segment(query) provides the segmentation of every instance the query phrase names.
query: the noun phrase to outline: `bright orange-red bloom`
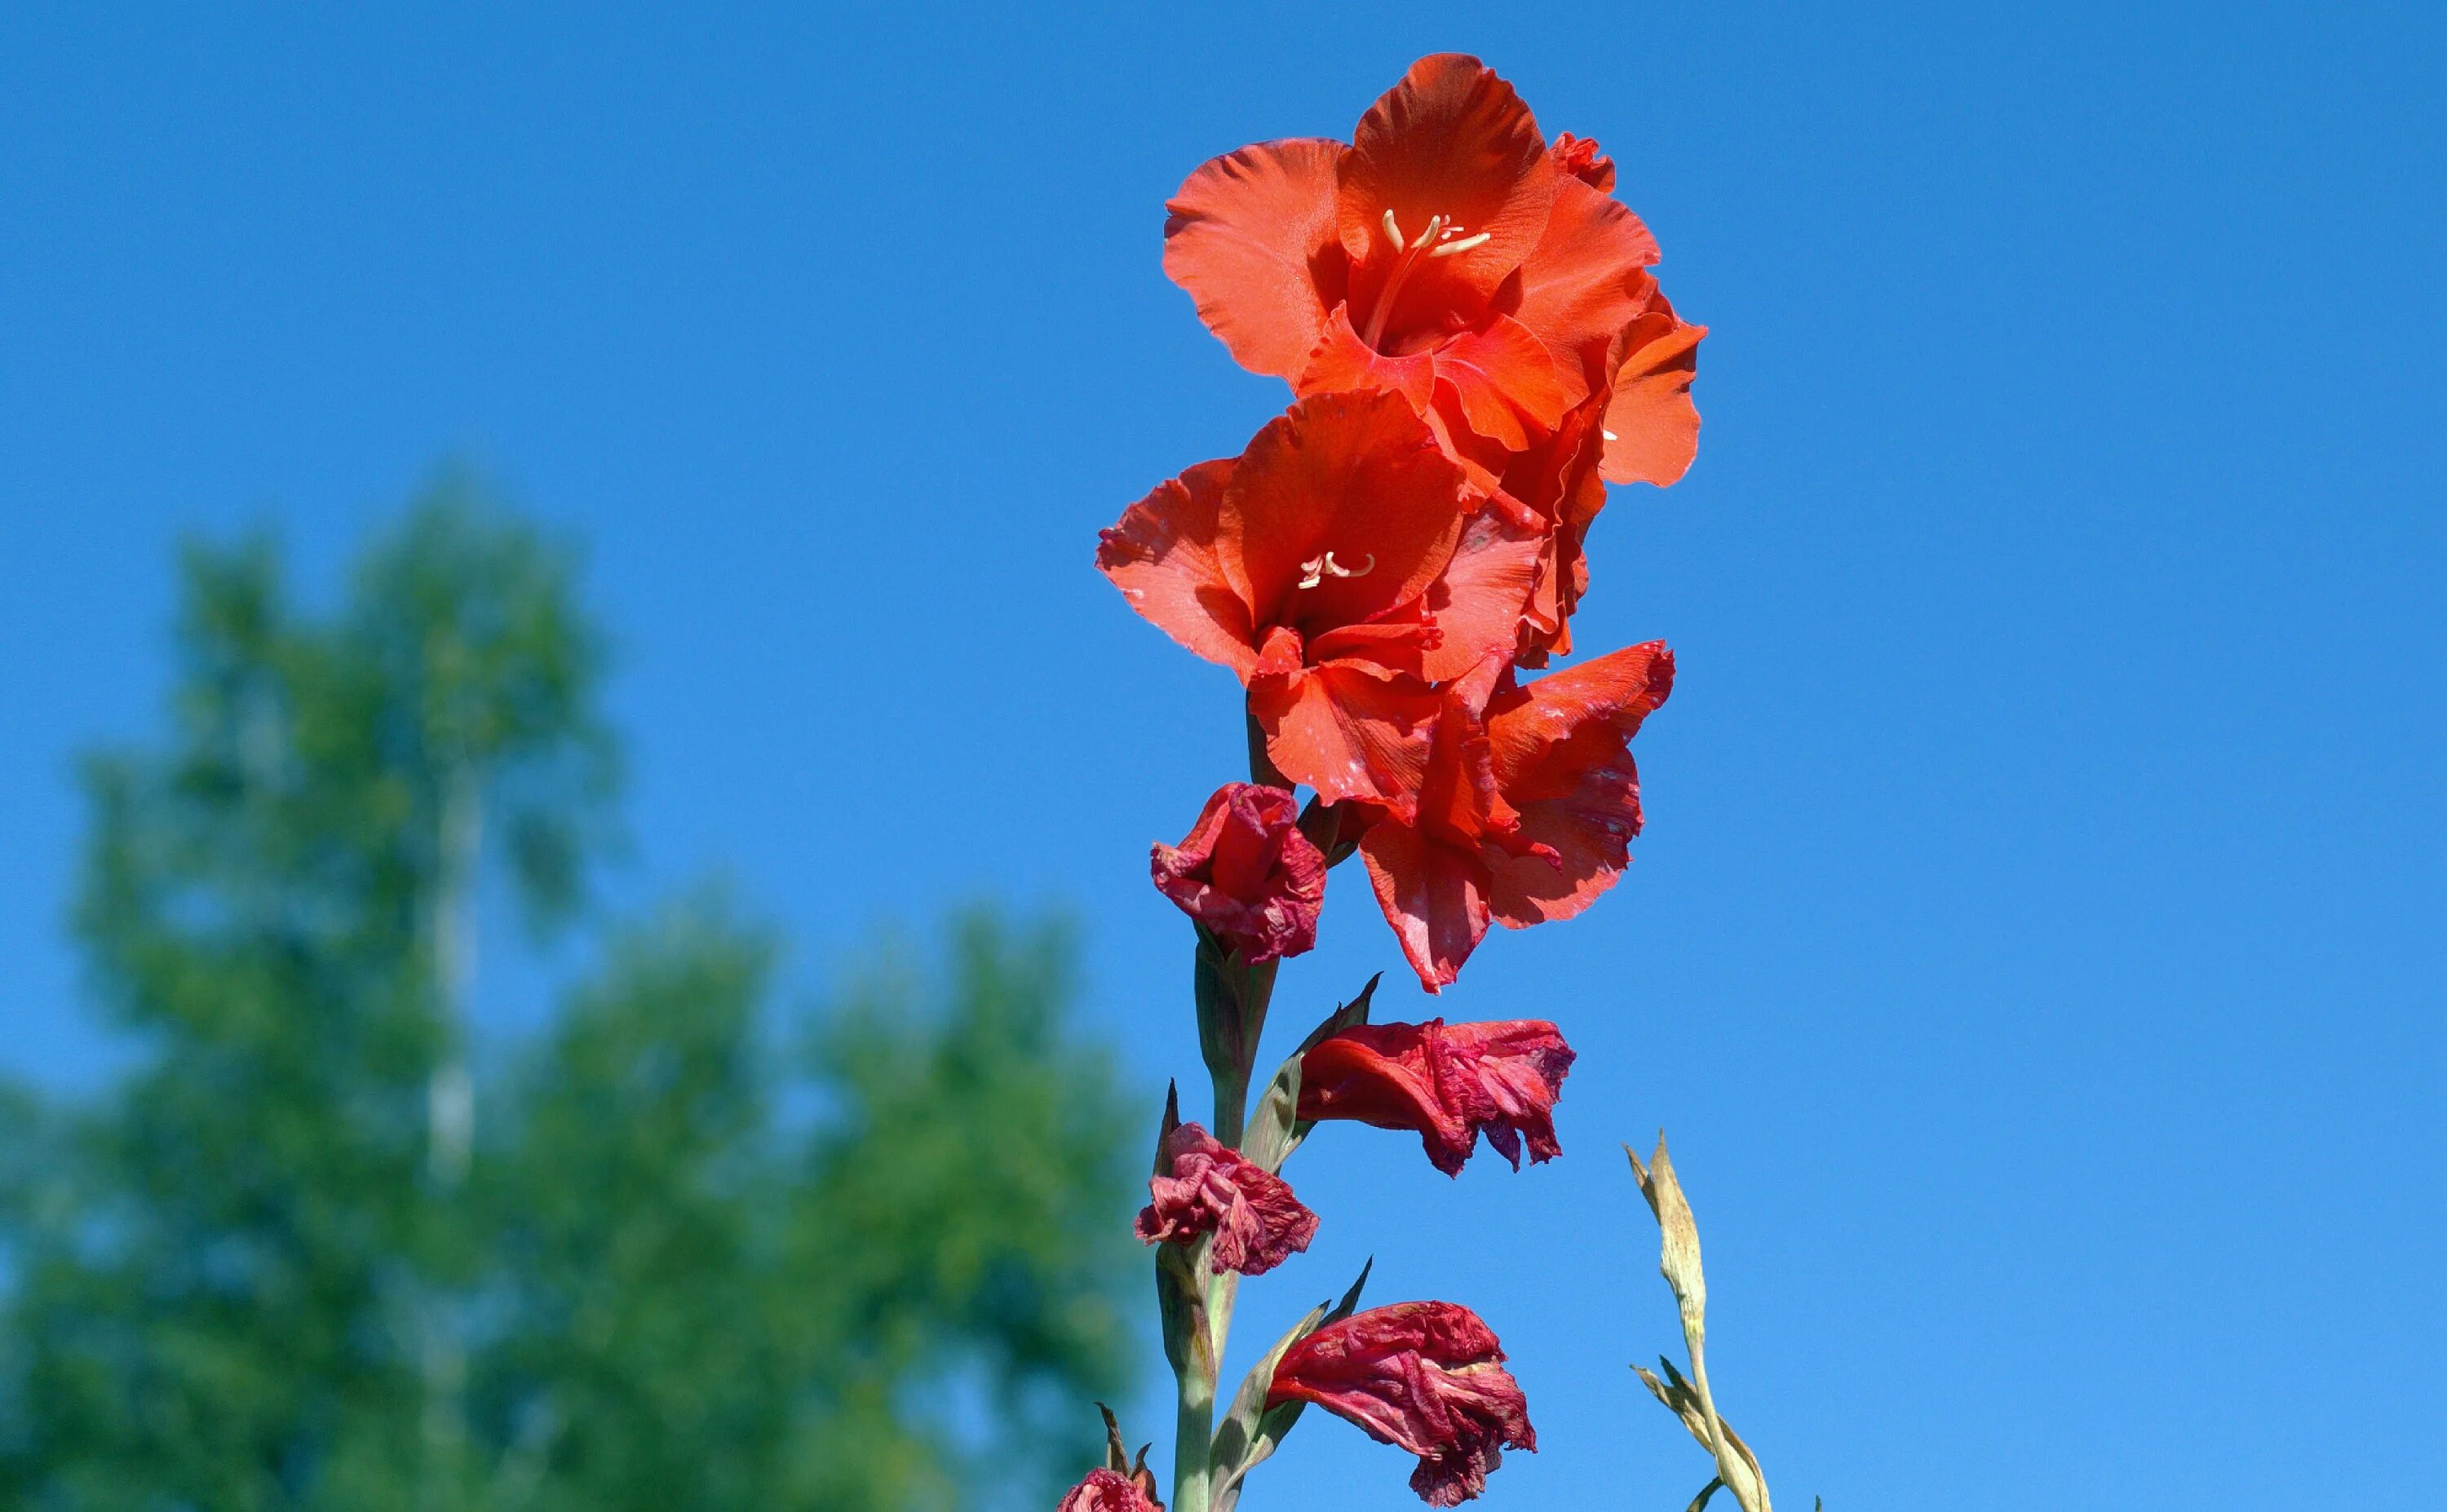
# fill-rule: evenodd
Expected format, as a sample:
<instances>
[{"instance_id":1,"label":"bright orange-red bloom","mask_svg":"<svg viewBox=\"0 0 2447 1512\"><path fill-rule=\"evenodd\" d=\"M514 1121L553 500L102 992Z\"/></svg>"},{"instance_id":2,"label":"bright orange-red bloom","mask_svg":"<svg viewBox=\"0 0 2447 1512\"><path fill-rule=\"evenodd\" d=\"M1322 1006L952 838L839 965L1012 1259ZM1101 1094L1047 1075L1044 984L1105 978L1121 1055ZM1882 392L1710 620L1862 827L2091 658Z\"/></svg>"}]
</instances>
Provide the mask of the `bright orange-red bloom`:
<instances>
[{"instance_id":1,"label":"bright orange-red bloom","mask_svg":"<svg viewBox=\"0 0 2447 1512\"><path fill-rule=\"evenodd\" d=\"M1394 1445L1420 1457L1409 1484L1431 1506L1449 1507L1480 1495L1504 1448L1537 1449L1521 1386L1502 1365L1506 1357L1494 1333L1472 1311L1457 1304L1431 1300L1372 1309L1320 1328L1289 1347L1277 1365L1266 1400L1269 1408L1292 1402L1312 1402L1356 1425L1379 1442Z\"/></svg>"},{"instance_id":2,"label":"bright orange-red bloom","mask_svg":"<svg viewBox=\"0 0 2447 1512\"><path fill-rule=\"evenodd\" d=\"M1445 689L1416 803L1408 816L1386 809L1358 841L1378 902L1425 988L1432 992L1451 982L1493 919L1514 929L1574 916L1611 885L1629 861L1628 842L1641 827L1638 775L1629 746L1647 714L1664 702L1672 686L1673 658L1662 643L1651 641L1517 685L1500 656Z\"/></svg>"},{"instance_id":3,"label":"bright orange-red bloom","mask_svg":"<svg viewBox=\"0 0 2447 1512\"><path fill-rule=\"evenodd\" d=\"M1304 1122L1345 1120L1418 1133L1432 1163L1449 1176L1457 1176L1482 1135L1518 1169L1525 1141L1532 1164L1560 1155L1551 1112L1575 1056L1554 1023L1531 1020L1448 1025L1438 1019L1421 1024L1361 1025L1341 1030L1311 1048L1303 1054L1297 1114Z\"/></svg>"},{"instance_id":4,"label":"bright orange-red bloom","mask_svg":"<svg viewBox=\"0 0 2447 1512\"><path fill-rule=\"evenodd\" d=\"M1353 388L1399 392L1451 431L1519 450L1595 392L1608 395L1604 464L1608 481L1671 482L1687 467L1698 424L1688 397L1691 354L1704 329L1679 323L1647 271L1660 255L1645 226L1610 195L1614 166L1590 142L1563 135L1550 146L1511 86L1474 59L1450 53L1422 59L1359 120L1351 144L1316 138L1259 143L1211 161L1192 174L1167 207L1166 272L1195 299L1202 318L1246 368L1289 379L1300 394Z\"/></svg>"},{"instance_id":5,"label":"bright orange-red bloom","mask_svg":"<svg viewBox=\"0 0 2447 1512\"><path fill-rule=\"evenodd\" d=\"M1511 501L1476 499L1424 421L1394 396L1354 392L1305 398L1259 432L1239 459L1204 463L1155 489L1101 536L1097 563L1139 612L1188 649L1239 673L1276 767L1330 802L1363 797L1403 816L1412 812L1438 700L1428 684L1455 677L1495 651L1510 651L1538 567L1542 524Z\"/></svg>"}]
</instances>

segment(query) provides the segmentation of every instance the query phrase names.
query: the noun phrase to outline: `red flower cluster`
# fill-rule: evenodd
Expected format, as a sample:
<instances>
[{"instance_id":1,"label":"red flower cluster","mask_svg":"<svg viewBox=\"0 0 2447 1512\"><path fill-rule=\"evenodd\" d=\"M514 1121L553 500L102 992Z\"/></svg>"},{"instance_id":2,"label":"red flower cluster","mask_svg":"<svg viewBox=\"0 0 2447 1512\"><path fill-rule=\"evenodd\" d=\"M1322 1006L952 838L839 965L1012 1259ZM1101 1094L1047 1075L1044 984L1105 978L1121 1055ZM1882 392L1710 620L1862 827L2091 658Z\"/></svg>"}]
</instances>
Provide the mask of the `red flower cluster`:
<instances>
[{"instance_id":1,"label":"red flower cluster","mask_svg":"<svg viewBox=\"0 0 2447 1512\"><path fill-rule=\"evenodd\" d=\"M1182 1124L1163 1140L1163 1171L1150 1180L1151 1201L1138 1216L1134 1231L1143 1243L1186 1242L1212 1233L1211 1259L1215 1268L1249 1276L1261 1275L1308 1247L1319 1225L1317 1215L1299 1201L1288 1183L1213 1138L1199 1124Z\"/></svg>"},{"instance_id":2,"label":"red flower cluster","mask_svg":"<svg viewBox=\"0 0 2447 1512\"><path fill-rule=\"evenodd\" d=\"M1378 1439L1420 1457L1410 1485L1431 1506L1451 1506L1480 1494L1507 1446L1535 1451L1536 1442L1521 1387L1501 1363L1506 1359L1495 1335L1470 1309L1448 1302L1414 1302L1370 1310L1318 1329L1288 1349L1278 1363L1266 1400L1269 1407L1294 1401L1314 1402Z\"/></svg>"},{"instance_id":3,"label":"red flower cluster","mask_svg":"<svg viewBox=\"0 0 2447 1512\"><path fill-rule=\"evenodd\" d=\"M1515 928L1577 913L1622 872L1641 819L1629 740L1671 688L1671 654L1651 643L1524 684L1516 672L1571 650L1569 620L1587 584L1583 541L1611 482L1673 482L1689 464L1698 424L1687 394L1702 329L1679 321L1648 271L1659 250L1641 222L1611 196L1614 165L1585 138L1546 139L1510 86L1472 58L1424 58L1359 121L1352 142L1287 141L1250 146L1203 165L1171 201L1165 265L1240 362L1291 381L1297 399L1235 458L1202 463L1159 486L1102 536L1097 563L1141 614L1197 654L1233 669L1274 770L1335 806L1337 838L1357 841L1380 904L1428 990L1451 983L1492 920ZM1269 869L1209 860L1220 794L1173 864L1159 851L1158 884L1254 964L1308 948L1314 905ZM1279 803L1238 822L1253 837L1287 831Z\"/></svg>"},{"instance_id":4,"label":"red flower cluster","mask_svg":"<svg viewBox=\"0 0 2447 1512\"><path fill-rule=\"evenodd\" d=\"M1450 1176L1457 1176L1482 1133L1518 1170L1525 1137L1532 1164L1561 1154L1550 1113L1575 1056L1553 1023L1515 1021L1453 1025L1435 1019L1424 1024L1358 1025L1326 1038L1303 1055L1297 1115L1302 1121L1346 1120L1418 1133L1432 1164Z\"/></svg>"}]
</instances>

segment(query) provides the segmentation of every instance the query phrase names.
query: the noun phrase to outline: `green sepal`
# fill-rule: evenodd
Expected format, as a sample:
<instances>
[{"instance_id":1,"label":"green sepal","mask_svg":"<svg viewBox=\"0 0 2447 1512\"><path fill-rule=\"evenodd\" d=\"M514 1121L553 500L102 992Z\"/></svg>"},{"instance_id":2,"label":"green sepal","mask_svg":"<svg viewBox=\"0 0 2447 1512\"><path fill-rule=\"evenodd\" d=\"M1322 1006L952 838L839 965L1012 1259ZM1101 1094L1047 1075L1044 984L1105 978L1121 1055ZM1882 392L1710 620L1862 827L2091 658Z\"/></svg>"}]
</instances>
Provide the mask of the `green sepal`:
<instances>
[{"instance_id":1,"label":"green sepal","mask_svg":"<svg viewBox=\"0 0 2447 1512\"><path fill-rule=\"evenodd\" d=\"M1308 1133L1311 1125L1297 1121L1302 1059L1309 1050L1332 1035L1368 1021L1373 994L1382 976L1373 976L1354 999L1337 1007L1303 1041L1279 1069L1253 1110L1242 1143L1242 1154L1270 1173L1277 1173Z\"/></svg>"},{"instance_id":2,"label":"green sepal","mask_svg":"<svg viewBox=\"0 0 2447 1512\"><path fill-rule=\"evenodd\" d=\"M1211 1475L1210 1512L1234 1512L1242 1482L1250 1469L1270 1456L1302 1413L1305 1404L1296 1401L1269 1408L1265 1403L1279 1361L1291 1347L1326 1325L1345 1319L1353 1314L1373 1267L1373 1257L1337 1303L1317 1305L1276 1343L1244 1378L1215 1436L1209 1457Z\"/></svg>"}]
</instances>

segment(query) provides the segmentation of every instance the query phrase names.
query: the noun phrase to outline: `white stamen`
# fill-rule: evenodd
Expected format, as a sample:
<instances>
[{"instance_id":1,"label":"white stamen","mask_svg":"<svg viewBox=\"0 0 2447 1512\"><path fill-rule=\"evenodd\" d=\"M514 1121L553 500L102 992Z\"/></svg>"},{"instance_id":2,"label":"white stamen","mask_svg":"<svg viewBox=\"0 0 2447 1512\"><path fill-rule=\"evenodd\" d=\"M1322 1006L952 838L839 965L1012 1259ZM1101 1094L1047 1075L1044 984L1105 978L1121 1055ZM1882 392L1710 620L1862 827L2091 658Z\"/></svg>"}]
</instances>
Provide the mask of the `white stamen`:
<instances>
[{"instance_id":1,"label":"white stamen","mask_svg":"<svg viewBox=\"0 0 2447 1512\"><path fill-rule=\"evenodd\" d=\"M1608 442L1619 440L1617 433L1602 427L1601 431L1603 439Z\"/></svg>"},{"instance_id":2,"label":"white stamen","mask_svg":"<svg viewBox=\"0 0 2447 1512\"><path fill-rule=\"evenodd\" d=\"M1443 257L1470 250L1491 240L1491 233L1479 233L1456 241L1450 241L1433 247L1428 255L1432 257Z\"/></svg>"},{"instance_id":3,"label":"white stamen","mask_svg":"<svg viewBox=\"0 0 2447 1512\"><path fill-rule=\"evenodd\" d=\"M1398 254L1406 250L1406 244L1393 212L1390 208L1384 212L1382 224L1386 235L1394 251Z\"/></svg>"},{"instance_id":4,"label":"white stamen","mask_svg":"<svg viewBox=\"0 0 2447 1512\"><path fill-rule=\"evenodd\" d=\"M1355 569L1346 567L1337 561L1330 550L1318 558L1303 562L1301 566L1303 576L1297 585L1299 590L1318 588L1326 576L1344 578L1363 576L1373 571L1375 564L1374 555L1370 553L1364 565Z\"/></svg>"}]
</instances>

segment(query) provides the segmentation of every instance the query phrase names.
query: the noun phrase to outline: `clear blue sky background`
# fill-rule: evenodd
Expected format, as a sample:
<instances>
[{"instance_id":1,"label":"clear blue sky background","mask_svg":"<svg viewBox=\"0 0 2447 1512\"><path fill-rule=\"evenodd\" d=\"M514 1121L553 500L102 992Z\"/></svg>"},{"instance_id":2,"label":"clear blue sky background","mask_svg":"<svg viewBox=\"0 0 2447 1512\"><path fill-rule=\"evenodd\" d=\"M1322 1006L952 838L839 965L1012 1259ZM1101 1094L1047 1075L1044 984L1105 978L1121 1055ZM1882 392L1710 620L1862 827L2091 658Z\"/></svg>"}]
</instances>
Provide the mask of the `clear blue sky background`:
<instances>
[{"instance_id":1,"label":"clear blue sky background","mask_svg":"<svg viewBox=\"0 0 2447 1512\"><path fill-rule=\"evenodd\" d=\"M1337 133L1420 51L1478 50L1516 81L1547 127L1599 136L1663 244L1674 300L1704 323L1701 460L1674 491L1622 490L1597 532L1586 644L1669 636L1683 681L1641 742L1652 822L1632 876L1584 921L1493 939L1443 1006L1455 1016L1555 1016L1584 1052L1563 1106L1566 1160L1516 1176L1485 1158L1449 1183L1394 1135L1320 1139L1292 1172L1327 1221L1313 1256L1249 1290L1255 1333L1378 1257L1379 1297L1448 1296L1481 1308L1511 1347L1546 1448L1504 1469L1485 1505L1679 1508L1705 1470L1623 1367L1675 1338L1648 1227L1613 1143L1670 1127L1708 1239L1719 1389L1791 1507L2016 1509L2435 1504L2447 1479L2441 755L2447 14L2435 6L1463 7L798 8L724 20L482 7L195 14L15 7L0 30L0 1062L74 1087L104 1074L59 926L80 823L70 752L158 729L175 533L277 521L318 583L448 448L486 458L537 512L592 541L591 594L620 638L616 707L635 741L633 898L723 869L796 933L806 980L875 922L986 891L1069 901L1092 919L1093 1008L1147 1079L1193 1071L1181 923L1146 885L1146 843L1178 835L1239 749L1232 684L1136 620L1089 567L1093 532L1162 476L1237 446L1284 395L1232 365L1158 268L1161 200L1205 157L1265 136ZM1267 1508L1402 1507L1401 1457L1319 1419L1263 1474ZM1324 949L1286 973L1282 1014L1304 1018L1397 957L1355 874L1337 874ZM505 972L486 998L504 1032L537 1011Z\"/></svg>"}]
</instances>

